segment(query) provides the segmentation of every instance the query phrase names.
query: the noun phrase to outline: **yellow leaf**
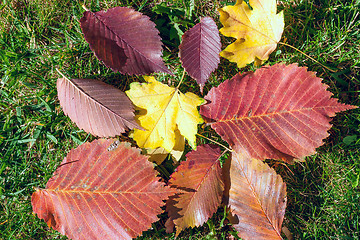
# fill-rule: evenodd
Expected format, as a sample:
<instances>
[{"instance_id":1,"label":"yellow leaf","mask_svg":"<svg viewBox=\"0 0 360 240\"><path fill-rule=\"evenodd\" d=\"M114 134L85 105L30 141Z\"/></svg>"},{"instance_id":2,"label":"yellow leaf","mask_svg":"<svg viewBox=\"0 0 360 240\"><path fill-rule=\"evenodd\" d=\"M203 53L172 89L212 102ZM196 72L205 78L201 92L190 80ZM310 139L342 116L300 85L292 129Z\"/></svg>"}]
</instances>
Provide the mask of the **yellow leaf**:
<instances>
[{"instance_id":1,"label":"yellow leaf","mask_svg":"<svg viewBox=\"0 0 360 240\"><path fill-rule=\"evenodd\" d=\"M255 61L255 65L261 65L276 48L277 44L280 40L284 27L284 22L283 11L277 14L276 13L276 0L249 0L249 3L253 9L252 11L245 2L241 0L238 0L234 6L226 6L219 10L220 16L220 22L225 26L219 30L224 36L233 37L237 39L234 43L231 44L222 51L220 55L232 62L236 62L239 68L241 68L254 61Z\"/></svg>"},{"instance_id":2,"label":"yellow leaf","mask_svg":"<svg viewBox=\"0 0 360 240\"><path fill-rule=\"evenodd\" d=\"M134 139L141 148L154 148L162 147L169 152L175 147L175 131L178 129L183 136L187 139L192 148L196 149L196 142L197 124L204 123L197 109L198 106L204 103L203 99L194 94L189 92L185 94L181 93L177 88L173 88L156 81L154 77L144 77L147 82L143 84L135 82L130 85L130 90L125 92L135 105L141 109L145 109L146 113L138 117L140 124L145 130L134 129Z\"/></svg>"},{"instance_id":3,"label":"yellow leaf","mask_svg":"<svg viewBox=\"0 0 360 240\"><path fill-rule=\"evenodd\" d=\"M185 139L180 133L178 129L175 132L175 143L174 147L170 153L172 156L175 162L175 163L179 161L183 155L185 147ZM160 147L159 148L153 149L149 148L145 148L145 150L144 154L150 156L148 160L152 162L156 162L159 165L164 161L169 154L169 152L164 149L165 148Z\"/></svg>"}]
</instances>

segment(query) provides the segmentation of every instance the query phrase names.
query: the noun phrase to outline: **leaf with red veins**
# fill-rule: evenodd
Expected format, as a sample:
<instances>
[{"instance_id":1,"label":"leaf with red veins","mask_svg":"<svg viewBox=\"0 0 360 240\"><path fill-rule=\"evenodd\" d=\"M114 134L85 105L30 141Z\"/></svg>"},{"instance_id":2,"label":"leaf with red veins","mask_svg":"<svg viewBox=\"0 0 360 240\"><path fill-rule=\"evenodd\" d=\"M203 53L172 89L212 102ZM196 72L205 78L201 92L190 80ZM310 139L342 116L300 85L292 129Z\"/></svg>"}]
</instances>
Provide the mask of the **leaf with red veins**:
<instances>
[{"instance_id":1,"label":"leaf with red veins","mask_svg":"<svg viewBox=\"0 0 360 240\"><path fill-rule=\"evenodd\" d=\"M176 236L185 228L199 226L205 222L215 213L221 202L224 188L221 166L219 161L220 153L220 148L214 145L200 145L197 150L186 154L187 160L181 163L175 172L171 176L169 183L170 187L175 187L182 191L169 199L167 203L167 210L169 214L169 218L166 224L168 233L170 232L172 226L171 221L173 221L176 227Z\"/></svg>"},{"instance_id":2,"label":"leaf with red veins","mask_svg":"<svg viewBox=\"0 0 360 240\"><path fill-rule=\"evenodd\" d=\"M295 64L288 65L282 64L276 64L272 66L265 66L252 73L237 74L233 78L222 83L217 87L211 89L205 98L210 103L200 106L200 113L216 132L235 149L240 150L254 158L262 160L268 158L291 162L295 158L300 159L315 153L315 149L323 144L323 139L327 137L331 119L338 112L356 108L355 106L347 105L338 102L327 89L329 87L322 83L320 78L316 77L315 73L307 71L306 67L299 67Z\"/></svg>"},{"instance_id":3,"label":"leaf with red veins","mask_svg":"<svg viewBox=\"0 0 360 240\"><path fill-rule=\"evenodd\" d=\"M131 239L137 237L150 227L152 223L158 220L157 215L162 212L161 207L169 196L174 194L174 190L161 183L151 163L147 161L147 157L140 155L139 150L128 146L112 139L100 139L89 143L85 143L77 148L70 151L48 182L45 189L38 189L32 195L31 201L34 212L52 228L72 239Z\"/></svg>"}]
</instances>

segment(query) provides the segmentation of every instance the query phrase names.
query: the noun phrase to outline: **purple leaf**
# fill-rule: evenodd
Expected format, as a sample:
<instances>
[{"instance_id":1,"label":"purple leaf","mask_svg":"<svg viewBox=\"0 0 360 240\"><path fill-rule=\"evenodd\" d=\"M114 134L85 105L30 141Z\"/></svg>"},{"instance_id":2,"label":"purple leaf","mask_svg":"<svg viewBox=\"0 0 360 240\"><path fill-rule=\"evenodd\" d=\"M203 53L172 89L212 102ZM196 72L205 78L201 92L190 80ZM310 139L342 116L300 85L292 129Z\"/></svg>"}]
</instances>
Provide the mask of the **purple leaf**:
<instances>
[{"instance_id":1,"label":"purple leaf","mask_svg":"<svg viewBox=\"0 0 360 240\"><path fill-rule=\"evenodd\" d=\"M132 9L124 7L117 7L104 11L95 12L86 11L80 21L82 30L86 40L99 59L107 66L114 70L123 73L140 75L147 74L154 72L163 72L171 74L162 61L162 42L154 23L148 17Z\"/></svg>"},{"instance_id":2,"label":"purple leaf","mask_svg":"<svg viewBox=\"0 0 360 240\"><path fill-rule=\"evenodd\" d=\"M180 57L183 66L191 77L195 79L200 86L201 93L203 91L203 87L212 72L217 68L220 61L219 54L221 50L221 45L219 33L218 29L215 23L211 17L207 17L202 18L200 23L196 24L193 28L184 33L180 47Z\"/></svg>"}]
</instances>

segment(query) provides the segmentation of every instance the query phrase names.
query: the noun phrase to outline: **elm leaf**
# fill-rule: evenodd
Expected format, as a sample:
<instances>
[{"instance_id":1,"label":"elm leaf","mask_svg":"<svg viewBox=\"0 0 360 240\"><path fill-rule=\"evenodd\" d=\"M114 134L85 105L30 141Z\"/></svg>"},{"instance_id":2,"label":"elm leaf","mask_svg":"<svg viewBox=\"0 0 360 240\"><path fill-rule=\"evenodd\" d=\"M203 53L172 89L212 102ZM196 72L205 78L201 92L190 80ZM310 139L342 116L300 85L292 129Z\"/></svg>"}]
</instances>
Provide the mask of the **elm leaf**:
<instances>
[{"instance_id":1,"label":"elm leaf","mask_svg":"<svg viewBox=\"0 0 360 240\"><path fill-rule=\"evenodd\" d=\"M199 145L197 150L186 154L187 160L182 162L177 169L171 176L169 183L170 186L182 190L181 193L171 196L167 203L167 210L169 214L169 218L166 224L168 233L172 230L173 225L171 222L173 221L176 227L176 236L185 228L190 227L200 226L208 220L216 211L220 205L224 189L224 184L222 176L222 172L219 160L221 153L220 148L215 145Z\"/></svg>"},{"instance_id":2,"label":"elm leaf","mask_svg":"<svg viewBox=\"0 0 360 240\"><path fill-rule=\"evenodd\" d=\"M116 71L133 75L149 74L153 72L163 72L171 74L162 61L162 42L154 23L145 15L130 8L124 7L116 7L106 11L92 12L86 11L80 20L81 26L85 39L89 44L91 49L95 52L96 56L107 66Z\"/></svg>"},{"instance_id":3,"label":"elm leaf","mask_svg":"<svg viewBox=\"0 0 360 240\"><path fill-rule=\"evenodd\" d=\"M100 139L89 143L85 143L77 148L70 151L48 182L45 189L38 189L33 194L31 200L34 212L52 228L72 239L133 239L149 228L153 222L158 220L157 215L162 212L161 207L168 196L174 194L173 190L161 183L151 163L147 161L147 157L140 155L139 150L131 147L124 143L115 142L111 139Z\"/></svg>"},{"instance_id":4,"label":"elm leaf","mask_svg":"<svg viewBox=\"0 0 360 240\"><path fill-rule=\"evenodd\" d=\"M237 152L233 152L231 161L230 174L229 178L231 183L229 193L225 193L229 197L228 202L237 222L233 223L233 227L239 232L239 236L243 239L281 239L281 227L285 212L287 198L286 197L286 186L281 177L276 174L275 170L271 168L260 160L250 158Z\"/></svg>"},{"instance_id":5,"label":"elm leaf","mask_svg":"<svg viewBox=\"0 0 360 240\"><path fill-rule=\"evenodd\" d=\"M217 26L213 19L209 17L202 18L200 23L197 24L192 28L185 32L182 38L182 42L179 48L180 59L183 66L191 77L195 79L200 86L201 93L203 91L203 87L210 75L218 66L220 62L220 58L219 54L221 50L221 45L219 33Z\"/></svg>"},{"instance_id":6,"label":"elm leaf","mask_svg":"<svg viewBox=\"0 0 360 240\"><path fill-rule=\"evenodd\" d=\"M134 108L131 102L124 92L112 86L100 81L92 79L75 79L59 78L57 81L58 98L65 114L69 116L72 121L76 123L77 126L87 132L100 137L110 137L118 135L124 132L128 129L137 128L141 128L136 122L134 118Z\"/></svg>"},{"instance_id":7,"label":"elm leaf","mask_svg":"<svg viewBox=\"0 0 360 240\"><path fill-rule=\"evenodd\" d=\"M200 106L200 113L216 132L235 149L239 149L254 158L263 160L267 158L284 160L290 162L295 158L300 159L315 153L315 149L323 144L323 139L327 137L331 119L337 112L348 110L357 107L339 103L336 98L331 98L332 94L326 90L328 86L322 83L320 78L316 77L315 73L307 71L306 67L299 67L295 64L288 65L276 64L272 66L263 67L253 73L237 74L233 78L222 83L217 87L211 89L205 98L210 104Z\"/></svg>"}]
</instances>

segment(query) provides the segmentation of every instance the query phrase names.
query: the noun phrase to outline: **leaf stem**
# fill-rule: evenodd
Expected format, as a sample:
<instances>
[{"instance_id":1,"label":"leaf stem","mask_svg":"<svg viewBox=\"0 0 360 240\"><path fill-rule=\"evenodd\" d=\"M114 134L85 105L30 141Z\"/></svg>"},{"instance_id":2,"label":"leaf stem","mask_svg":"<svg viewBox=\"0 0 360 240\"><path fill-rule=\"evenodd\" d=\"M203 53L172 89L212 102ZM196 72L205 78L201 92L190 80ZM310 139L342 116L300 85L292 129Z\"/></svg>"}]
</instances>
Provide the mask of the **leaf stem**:
<instances>
[{"instance_id":1,"label":"leaf stem","mask_svg":"<svg viewBox=\"0 0 360 240\"><path fill-rule=\"evenodd\" d=\"M63 73L62 74L58 68L56 68L56 71L64 78L68 80L69 80Z\"/></svg>"},{"instance_id":2,"label":"leaf stem","mask_svg":"<svg viewBox=\"0 0 360 240\"><path fill-rule=\"evenodd\" d=\"M82 5L82 7L85 11L89 11L91 10L87 9L85 5Z\"/></svg>"},{"instance_id":3,"label":"leaf stem","mask_svg":"<svg viewBox=\"0 0 360 240\"><path fill-rule=\"evenodd\" d=\"M299 52L310 59L318 64L324 68L332 72L336 72L336 70L331 69L328 67L324 65L315 59L305 53L299 49L295 47L284 42L279 42L277 43L291 48Z\"/></svg>"},{"instance_id":4,"label":"leaf stem","mask_svg":"<svg viewBox=\"0 0 360 240\"><path fill-rule=\"evenodd\" d=\"M226 149L227 151L232 152L234 151L224 145L218 142L216 142L216 141L206 137L202 135L197 133L196 135L197 135L214 143Z\"/></svg>"},{"instance_id":5,"label":"leaf stem","mask_svg":"<svg viewBox=\"0 0 360 240\"><path fill-rule=\"evenodd\" d=\"M182 82L184 78L186 70L185 72L185 68L183 71L182 77L177 87L175 88L178 89Z\"/></svg>"}]
</instances>

